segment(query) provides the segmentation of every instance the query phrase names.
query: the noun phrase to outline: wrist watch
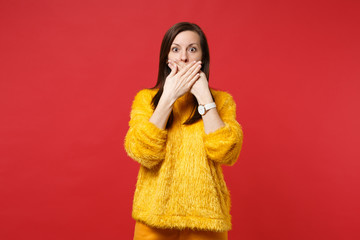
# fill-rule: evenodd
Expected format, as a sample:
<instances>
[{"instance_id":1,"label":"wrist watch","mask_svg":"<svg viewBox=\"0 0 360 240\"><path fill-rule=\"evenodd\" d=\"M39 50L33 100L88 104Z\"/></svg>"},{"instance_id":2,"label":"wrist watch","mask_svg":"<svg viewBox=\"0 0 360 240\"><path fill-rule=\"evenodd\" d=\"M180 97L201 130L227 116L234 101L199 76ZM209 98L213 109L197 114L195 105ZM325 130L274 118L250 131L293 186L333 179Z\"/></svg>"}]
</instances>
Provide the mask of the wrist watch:
<instances>
[{"instance_id":1,"label":"wrist watch","mask_svg":"<svg viewBox=\"0 0 360 240\"><path fill-rule=\"evenodd\" d=\"M198 110L199 114L202 116L206 114L209 110L216 107L216 106L215 102L211 102L213 103L204 104L206 105L200 105L199 103Z\"/></svg>"}]
</instances>

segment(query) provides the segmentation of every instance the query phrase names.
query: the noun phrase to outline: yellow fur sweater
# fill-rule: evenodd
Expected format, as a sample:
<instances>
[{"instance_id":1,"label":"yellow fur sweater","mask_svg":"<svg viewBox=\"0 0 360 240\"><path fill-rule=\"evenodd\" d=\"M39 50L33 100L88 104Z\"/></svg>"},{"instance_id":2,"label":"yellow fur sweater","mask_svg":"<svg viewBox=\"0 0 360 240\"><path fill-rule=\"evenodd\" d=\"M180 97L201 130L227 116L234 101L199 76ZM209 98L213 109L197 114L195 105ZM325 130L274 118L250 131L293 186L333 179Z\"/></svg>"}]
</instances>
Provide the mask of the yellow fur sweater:
<instances>
[{"instance_id":1,"label":"yellow fur sweater","mask_svg":"<svg viewBox=\"0 0 360 240\"><path fill-rule=\"evenodd\" d=\"M219 114L225 125L214 132L205 134L202 120L190 125L183 125L191 113L190 101L191 93L187 94L178 99L173 106L174 121L171 127L165 130L159 128L149 121L154 111L150 101L158 90L150 89L144 89L137 94L133 102L129 127L125 140L125 148L129 156L140 164L133 202L132 216L135 220L143 222L153 227L164 228L182 229L187 228L214 231L227 231L231 229L230 200L230 195L223 176L221 164L232 166L239 156L242 145L243 135L242 128L236 120L236 107L231 95L225 92L211 89L216 103Z\"/></svg>"}]
</instances>

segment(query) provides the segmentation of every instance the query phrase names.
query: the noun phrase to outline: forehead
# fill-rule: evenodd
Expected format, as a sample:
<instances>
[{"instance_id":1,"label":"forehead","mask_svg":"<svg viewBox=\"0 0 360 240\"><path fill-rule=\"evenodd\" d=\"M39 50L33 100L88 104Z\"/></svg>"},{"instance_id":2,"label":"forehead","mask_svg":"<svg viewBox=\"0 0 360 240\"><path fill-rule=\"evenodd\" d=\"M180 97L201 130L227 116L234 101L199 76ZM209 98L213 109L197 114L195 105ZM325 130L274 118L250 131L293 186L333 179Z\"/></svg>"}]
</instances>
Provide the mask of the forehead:
<instances>
[{"instance_id":1,"label":"forehead","mask_svg":"<svg viewBox=\"0 0 360 240\"><path fill-rule=\"evenodd\" d=\"M199 34L193 31L182 31L184 32L180 32L175 38L173 42L173 44L183 45L187 45L195 43L200 45L200 38Z\"/></svg>"}]
</instances>

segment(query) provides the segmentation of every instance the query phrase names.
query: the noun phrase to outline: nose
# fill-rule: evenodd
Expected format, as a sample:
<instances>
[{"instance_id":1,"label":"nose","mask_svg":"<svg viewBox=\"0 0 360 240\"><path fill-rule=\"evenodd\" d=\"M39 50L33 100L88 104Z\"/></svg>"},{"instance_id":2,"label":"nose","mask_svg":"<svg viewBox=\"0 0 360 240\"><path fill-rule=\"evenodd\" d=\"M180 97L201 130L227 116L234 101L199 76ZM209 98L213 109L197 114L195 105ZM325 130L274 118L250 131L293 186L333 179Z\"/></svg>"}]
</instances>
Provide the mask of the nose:
<instances>
[{"instance_id":1,"label":"nose","mask_svg":"<svg viewBox=\"0 0 360 240\"><path fill-rule=\"evenodd\" d=\"M187 51L183 51L182 50L181 55L180 57L181 61L186 62L188 61L188 58Z\"/></svg>"}]
</instances>

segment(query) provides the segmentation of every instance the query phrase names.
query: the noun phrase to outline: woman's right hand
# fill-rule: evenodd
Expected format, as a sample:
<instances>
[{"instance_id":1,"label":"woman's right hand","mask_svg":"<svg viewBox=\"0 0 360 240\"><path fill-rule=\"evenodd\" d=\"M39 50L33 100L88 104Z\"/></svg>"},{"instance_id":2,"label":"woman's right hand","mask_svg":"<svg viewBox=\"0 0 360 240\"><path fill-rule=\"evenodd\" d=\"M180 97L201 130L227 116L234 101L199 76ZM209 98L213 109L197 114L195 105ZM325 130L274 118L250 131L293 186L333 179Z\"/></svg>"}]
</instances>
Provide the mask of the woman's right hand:
<instances>
[{"instance_id":1,"label":"woman's right hand","mask_svg":"<svg viewBox=\"0 0 360 240\"><path fill-rule=\"evenodd\" d=\"M200 75L199 72L201 68L201 61L195 61L188 64L182 68L183 69L178 70L178 66L173 61L169 60L167 65L171 68L171 73L166 78L163 90L163 94L164 94L172 98L172 102L175 102L178 98L182 96L186 93L189 92L195 82L199 79Z\"/></svg>"}]
</instances>

